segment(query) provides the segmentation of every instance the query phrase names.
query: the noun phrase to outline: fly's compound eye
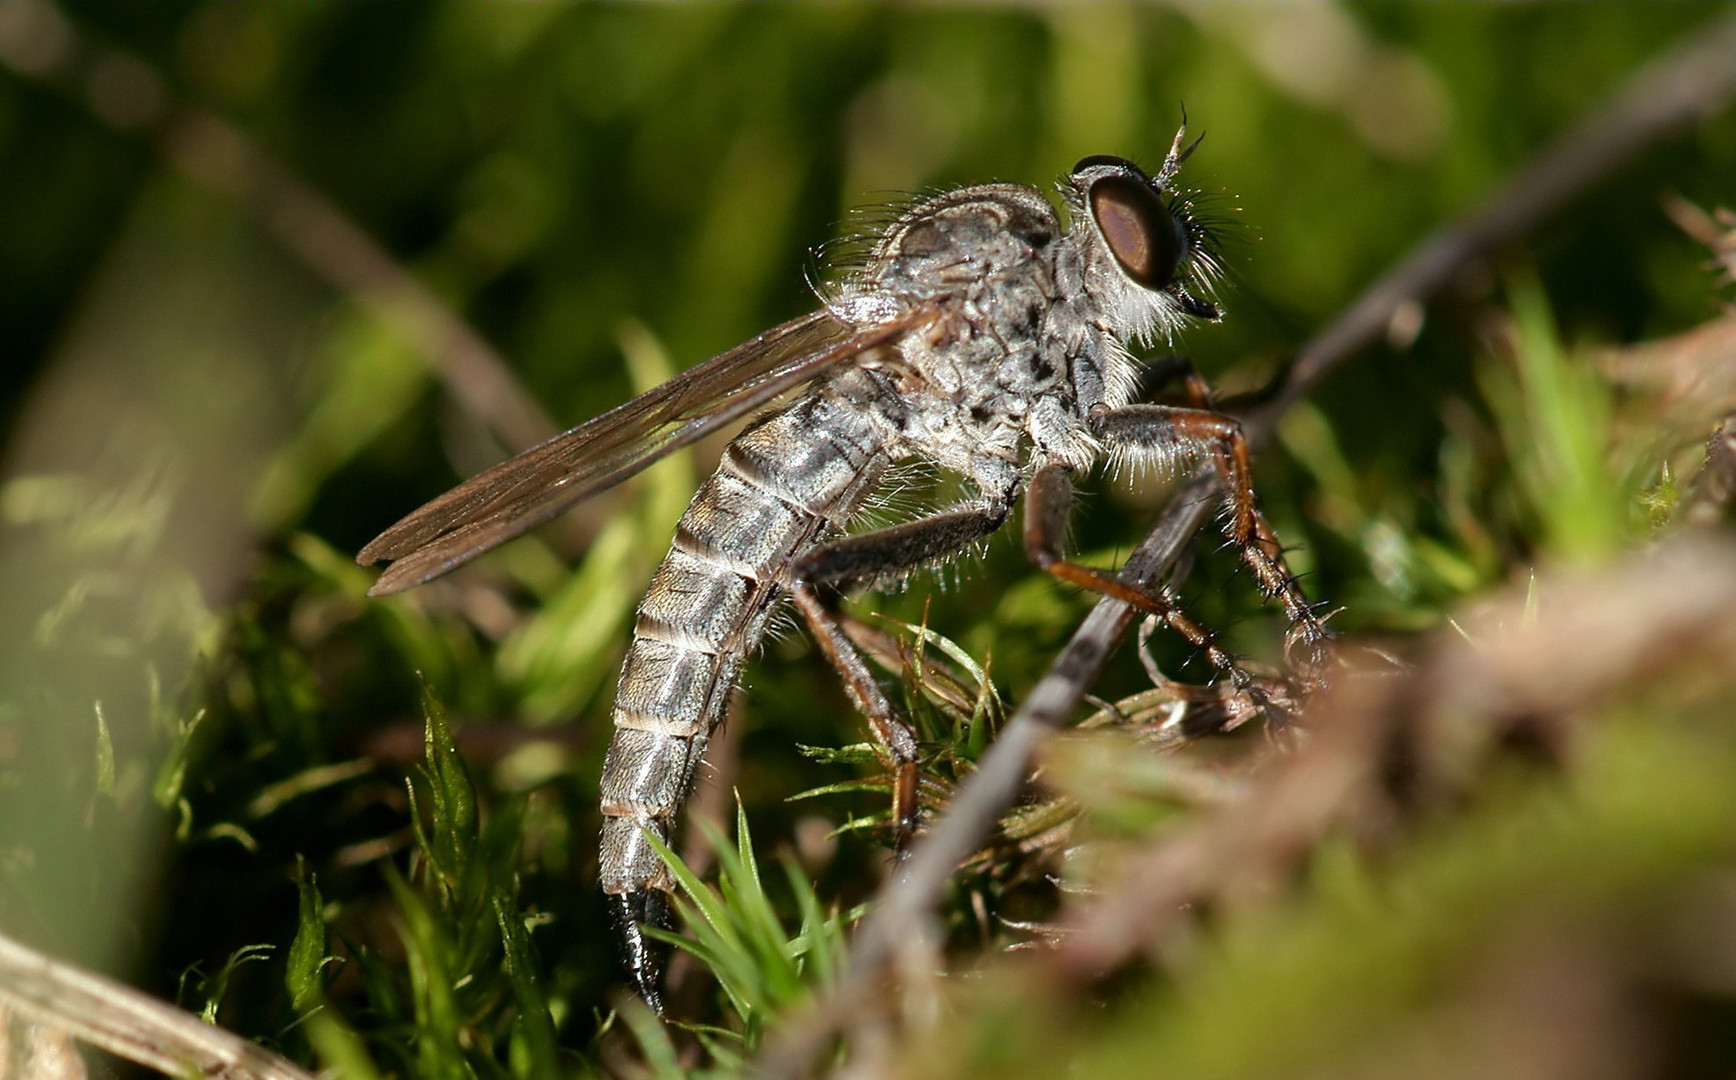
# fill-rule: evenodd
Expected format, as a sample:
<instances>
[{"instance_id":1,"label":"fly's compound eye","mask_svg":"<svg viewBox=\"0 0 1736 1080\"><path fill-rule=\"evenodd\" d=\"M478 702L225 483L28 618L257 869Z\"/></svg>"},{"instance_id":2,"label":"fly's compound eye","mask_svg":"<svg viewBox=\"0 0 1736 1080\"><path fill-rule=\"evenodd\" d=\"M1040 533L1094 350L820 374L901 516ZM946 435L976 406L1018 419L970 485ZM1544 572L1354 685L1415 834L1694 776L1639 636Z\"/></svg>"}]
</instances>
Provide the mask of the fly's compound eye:
<instances>
[{"instance_id":1,"label":"fly's compound eye","mask_svg":"<svg viewBox=\"0 0 1736 1080\"><path fill-rule=\"evenodd\" d=\"M1161 290L1173 282L1184 250L1184 238L1179 224L1152 187L1130 176L1107 176L1091 185L1088 197L1090 210L1101 234L1122 270L1139 285L1149 290Z\"/></svg>"}]
</instances>

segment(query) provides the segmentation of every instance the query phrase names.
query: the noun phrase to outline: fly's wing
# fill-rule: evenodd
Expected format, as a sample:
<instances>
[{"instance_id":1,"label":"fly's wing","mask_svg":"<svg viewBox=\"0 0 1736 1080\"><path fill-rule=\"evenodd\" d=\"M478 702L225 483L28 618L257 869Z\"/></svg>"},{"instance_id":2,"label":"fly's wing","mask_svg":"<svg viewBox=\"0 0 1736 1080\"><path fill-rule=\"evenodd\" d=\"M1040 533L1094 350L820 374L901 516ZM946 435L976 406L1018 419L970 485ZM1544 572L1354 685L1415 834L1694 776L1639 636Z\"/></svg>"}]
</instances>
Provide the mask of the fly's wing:
<instances>
[{"instance_id":1,"label":"fly's wing","mask_svg":"<svg viewBox=\"0 0 1736 1080\"><path fill-rule=\"evenodd\" d=\"M920 308L865 328L850 327L823 310L782 324L585 423L500 463L417 509L365 546L356 558L361 565L392 560L368 595L383 596L420 584L538 526L581 501L637 473L663 457L723 427L871 348L891 342L928 318Z\"/></svg>"}]
</instances>

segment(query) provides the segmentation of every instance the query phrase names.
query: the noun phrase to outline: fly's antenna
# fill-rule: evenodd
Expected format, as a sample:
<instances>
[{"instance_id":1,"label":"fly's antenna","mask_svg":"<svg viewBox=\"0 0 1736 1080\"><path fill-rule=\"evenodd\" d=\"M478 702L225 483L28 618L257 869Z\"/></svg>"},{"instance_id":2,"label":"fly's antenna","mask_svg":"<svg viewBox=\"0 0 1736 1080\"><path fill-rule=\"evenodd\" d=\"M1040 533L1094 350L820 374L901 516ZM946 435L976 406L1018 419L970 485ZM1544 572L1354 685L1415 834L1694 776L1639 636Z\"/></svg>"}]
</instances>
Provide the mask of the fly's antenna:
<instances>
[{"instance_id":1,"label":"fly's antenna","mask_svg":"<svg viewBox=\"0 0 1736 1080\"><path fill-rule=\"evenodd\" d=\"M1170 190L1170 183L1179 172L1181 166L1194 152L1203 140L1204 136L1203 132L1190 143L1184 145L1188 124L1185 102L1181 104L1181 122L1173 138L1171 146L1153 182L1157 189L1165 191Z\"/></svg>"}]
</instances>

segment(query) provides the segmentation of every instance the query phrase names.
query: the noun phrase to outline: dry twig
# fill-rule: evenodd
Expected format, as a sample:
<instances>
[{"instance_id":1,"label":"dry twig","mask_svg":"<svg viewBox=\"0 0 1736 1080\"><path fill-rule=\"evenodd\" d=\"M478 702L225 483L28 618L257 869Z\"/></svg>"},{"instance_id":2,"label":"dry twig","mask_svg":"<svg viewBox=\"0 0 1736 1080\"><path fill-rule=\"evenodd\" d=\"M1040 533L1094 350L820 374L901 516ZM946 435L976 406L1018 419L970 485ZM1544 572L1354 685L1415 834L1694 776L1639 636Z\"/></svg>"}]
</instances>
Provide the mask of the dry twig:
<instances>
[{"instance_id":1,"label":"dry twig","mask_svg":"<svg viewBox=\"0 0 1736 1080\"><path fill-rule=\"evenodd\" d=\"M46 957L9 938L0 935L0 1005L30 1022L57 1029L119 1057L175 1077L206 1077L224 1080L316 1080L313 1074L239 1036L203 1021L197 1016L103 976Z\"/></svg>"}]
</instances>

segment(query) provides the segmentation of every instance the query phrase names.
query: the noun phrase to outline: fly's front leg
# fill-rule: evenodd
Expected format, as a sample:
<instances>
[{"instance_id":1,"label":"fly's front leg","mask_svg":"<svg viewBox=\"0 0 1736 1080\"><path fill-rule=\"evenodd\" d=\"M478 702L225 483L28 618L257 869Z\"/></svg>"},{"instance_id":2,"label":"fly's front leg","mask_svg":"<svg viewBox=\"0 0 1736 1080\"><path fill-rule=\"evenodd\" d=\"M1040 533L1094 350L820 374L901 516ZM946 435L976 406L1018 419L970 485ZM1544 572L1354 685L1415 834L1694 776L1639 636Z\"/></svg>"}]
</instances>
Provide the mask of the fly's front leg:
<instances>
[{"instance_id":1,"label":"fly's front leg","mask_svg":"<svg viewBox=\"0 0 1736 1080\"><path fill-rule=\"evenodd\" d=\"M893 708L854 644L848 639L835 613L814 589L818 584L841 590L864 587L885 576L907 572L949 557L992 534L1008 517L1008 502L1002 501L979 507L952 511L821 545L797 561L790 591L796 605L828 660L836 668L855 707L866 717L877 740L887 756L893 779L893 816L898 852L904 853L918 823L918 748L914 734Z\"/></svg>"},{"instance_id":2,"label":"fly's front leg","mask_svg":"<svg viewBox=\"0 0 1736 1080\"><path fill-rule=\"evenodd\" d=\"M1211 409L1158 405L1132 405L1117 409L1100 408L1091 414L1092 431L1113 449L1123 453L1166 456L1201 448L1209 451L1229 493L1224 532L1249 567L1263 595L1281 604L1291 625L1286 635L1286 655L1303 676L1319 677L1326 662L1325 644L1331 635L1308 602L1284 560L1280 544L1266 519L1257 509L1252 487L1249 449L1237 419Z\"/></svg>"},{"instance_id":3,"label":"fly's front leg","mask_svg":"<svg viewBox=\"0 0 1736 1080\"><path fill-rule=\"evenodd\" d=\"M1067 466L1049 465L1036 472L1026 494L1023 541L1028 555L1036 566L1058 579L1121 601L1163 621L1204 654L1213 667L1229 675L1237 689L1246 689L1253 680L1219 644L1211 633L1183 612L1168 588L1150 591L1126 583L1115 576L1065 559L1060 551L1060 538L1064 534L1072 503L1072 487Z\"/></svg>"}]
</instances>

